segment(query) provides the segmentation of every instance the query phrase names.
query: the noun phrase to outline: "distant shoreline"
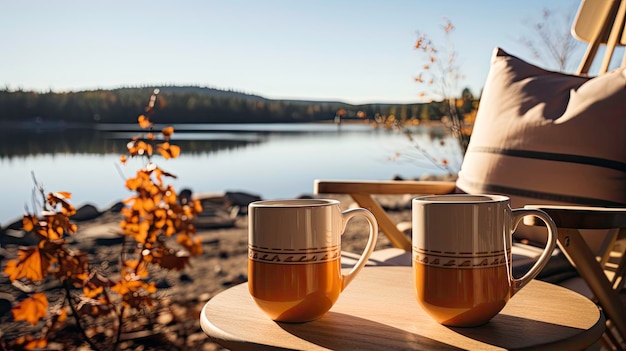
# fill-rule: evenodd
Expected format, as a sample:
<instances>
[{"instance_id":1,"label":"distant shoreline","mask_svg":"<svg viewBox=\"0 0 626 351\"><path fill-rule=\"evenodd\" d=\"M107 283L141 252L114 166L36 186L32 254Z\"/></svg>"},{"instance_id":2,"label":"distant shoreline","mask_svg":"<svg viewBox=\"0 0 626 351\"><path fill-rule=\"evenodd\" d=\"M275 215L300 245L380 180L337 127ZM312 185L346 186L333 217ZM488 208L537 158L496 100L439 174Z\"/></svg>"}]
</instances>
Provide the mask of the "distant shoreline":
<instances>
[{"instance_id":1,"label":"distant shoreline","mask_svg":"<svg viewBox=\"0 0 626 351\"><path fill-rule=\"evenodd\" d=\"M79 123L75 122L35 120L31 120L25 121L0 121L0 130L4 131L45 132L55 132L73 130L103 130L99 127L110 125L122 125L133 126L133 128L123 129L127 131L141 130L135 123L125 123L123 124L115 122L107 123ZM180 125L191 125L195 124L216 125L233 124L231 125L252 124L332 124L367 125L378 126L381 125L370 119L343 118L339 124L332 120L281 122L272 121L260 122L234 122L230 123L226 122L188 122L158 123L158 126L163 126L175 124ZM444 126L442 122L429 120L430 121L421 121L417 126L435 127Z\"/></svg>"}]
</instances>

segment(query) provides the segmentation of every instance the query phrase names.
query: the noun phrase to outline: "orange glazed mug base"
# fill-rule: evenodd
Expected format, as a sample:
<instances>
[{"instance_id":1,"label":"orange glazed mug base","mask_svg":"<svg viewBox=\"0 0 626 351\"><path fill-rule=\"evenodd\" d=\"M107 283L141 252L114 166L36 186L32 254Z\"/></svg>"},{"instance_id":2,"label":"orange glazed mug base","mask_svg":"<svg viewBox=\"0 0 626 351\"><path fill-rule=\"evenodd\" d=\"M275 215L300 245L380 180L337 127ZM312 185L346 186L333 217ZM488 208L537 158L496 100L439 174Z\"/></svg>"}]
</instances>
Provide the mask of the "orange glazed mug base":
<instances>
[{"instance_id":1,"label":"orange glazed mug base","mask_svg":"<svg viewBox=\"0 0 626 351\"><path fill-rule=\"evenodd\" d=\"M273 320L283 322L304 322L317 319L326 313L334 304L342 291L343 279L341 273L340 260L336 259L328 262L303 265L298 263L293 265L265 263L248 259L248 271L252 273L249 282L249 291L257 305Z\"/></svg>"},{"instance_id":2,"label":"orange glazed mug base","mask_svg":"<svg viewBox=\"0 0 626 351\"><path fill-rule=\"evenodd\" d=\"M461 327L473 327L485 324L500 312L511 297L506 266L470 269L461 270L433 267L414 262L413 267L415 283L415 292L417 300L424 310L434 319L443 325ZM428 285L437 284L438 289L429 289Z\"/></svg>"}]
</instances>

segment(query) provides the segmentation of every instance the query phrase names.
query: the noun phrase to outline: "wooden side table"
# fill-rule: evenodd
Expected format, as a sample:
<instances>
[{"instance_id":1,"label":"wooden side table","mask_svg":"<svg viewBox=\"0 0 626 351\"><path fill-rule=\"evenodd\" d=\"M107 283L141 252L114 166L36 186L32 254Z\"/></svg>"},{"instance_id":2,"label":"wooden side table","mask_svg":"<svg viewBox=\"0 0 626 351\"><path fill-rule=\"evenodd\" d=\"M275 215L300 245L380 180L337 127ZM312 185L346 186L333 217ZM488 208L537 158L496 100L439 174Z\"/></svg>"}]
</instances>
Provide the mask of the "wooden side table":
<instances>
[{"instance_id":1,"label":"wooden side table","mask_svg":"<svg viewBox=\"0 0 626 351\"><path fill-rule=\"evenodd\" d=\"M579 294L562 287L535 280L530 283L511 299L504 309L488 323L480 327L470 328L447 327L439 324L430 318L417 303L414 296L411 267L366 267L344 291L335 305L326 315L315 321L298 324L280 323L272 321L256 306L249 294L247 283L241 284L224 291L214 297L204 306L200 318L202 328L212 341L234 350L284 349L311 350L334 350L453 349L490 350L513 349L583 349L597 341L601 336L605 328L604 316L593 302Z\"/></svg>"}]
</instances>

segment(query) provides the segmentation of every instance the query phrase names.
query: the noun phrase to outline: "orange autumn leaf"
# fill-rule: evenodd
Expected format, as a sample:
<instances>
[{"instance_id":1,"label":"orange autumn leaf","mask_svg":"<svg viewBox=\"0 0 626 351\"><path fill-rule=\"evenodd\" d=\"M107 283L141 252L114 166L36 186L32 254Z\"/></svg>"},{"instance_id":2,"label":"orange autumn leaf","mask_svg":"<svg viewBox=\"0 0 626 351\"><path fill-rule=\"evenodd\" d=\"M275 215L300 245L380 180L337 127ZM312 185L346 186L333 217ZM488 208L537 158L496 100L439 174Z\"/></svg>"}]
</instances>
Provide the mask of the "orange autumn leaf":
<instances>
[{"instance_id":1,"label":"orange autumn leaf","mask_svg":"<svg viewBox=\"0 0 626 351\"><path fill-rule=\"evenodd\" d=\"M10 280L12 281L24 278L34 281L41 281L44 277L44 270L42 266L42 258L39 249L35 247L36 248L20 249L18 252L18 258L14 260L9 261L4 269L4 273L8 275Z\"/></svg>"},{"instance_id":2,"label":"orange autumn leaf","mask_svg":"<svg viewBox=\"0 0 626 351\"><path fill-rule=\"evenodd\" d=\"M69 211L65 209L61 213L53 213L49 215L46 215L46 221L44 225L41 225L42 228L47 226L47 234L39 233L52 240L60 239L64 233L70 234L74 234L77 230L76 224L71 223L69 219L70 215L76 212L72 206Z\"/></svg>"},{"instance_id":3,"label":"orange autumn leaf","mask_svg":"<svg viewBox=\"0 0 626 351\"><path fill-rule=\"evenodd\" d=\"M140 204L143 211L151 213L152 212L156 209L158 204L157 204L153 198L146 198L139 201L139 200L136 202Z\"/></svg>"},{"instance_id":4,"label":"orange autumn leaf","mask_svg":"<svg viewBox=\"0 0 626 351\"><path fill-rule=\"evenodd\" d=\"M111 290L121 295L123 295L136 290L144 283L138 280L129 281L122 279L113 286L112 285Z\"/></svg>"},{"instance_id":5,"label":"orange autumn leaf","mask_svg":"<svg viewBox=\"0 0 626 351\"><path fill-rule=\"evenodd\" d=\"M202 246L202 242L201 238L195 238L193 241L193 245L189 248L190 250L191 255L196 256L201 255L203 251Z\"/></svg>"},{"instance_id":6,"label":"orange autumn leaf","mask_svg":"<svg viewBox=\"0 0 626 351\"><path fill-rule=\"evenodd\" d=\"M177 158L180 154L180 147L176 145L172 145L167 142L160 144L157 147L157 151L166 159L173 158Z\"/></svg>"},{"instance_id":7,"label":"orange autumn leaf","mask_svg":"<svg viewBox=\"0 0 626 351\"><path fill-rule=\"evenodd\" d=\"M59 200L62 199L71 199L71 193L69 192L57 192L49 194Z\"/></svg>"},{"instance_id":8,"label":"orange autumn leaf","mask_svg":"<svg viewBox=\"0 0 626 351\"><path fill-rule=\"evenodd\" d=\"M128 260L123 262L123 265L127 273L132 273L137 276L140 277L148 277L149 274L147 264L144 262L137 260Z\"/></svg>"},{"instance_id":9,"label":"orange autumn leaf","mask_svg":"<svg viewBox=\"0 0 626 351\"><path fill-rule=\"evenodd\" d=\"M142 290L147 293L153 293L157 291L156 286L154 282L148 283L138 279L122 279L113 286L112 285L111 290L121 295L138 292Z\"/></svg>"},{"instance_id":10,"label":"orange autumn leaf","mask_svg":"<svg viewBox=\"0 0 626 351\"><path fill-rule=\"evenodd\" d=\"M175 158L179 156L181 151L180 152L180 147L176 145L171 145L170 148L170 152L172 156L172 158Z\"/></svg>"},{"instance_id":11,"label":"orange autumn leaf","mask_svg":"<svg viewBox=\"0 0 626 351\"><path fill-rule=\"evenodd\" d=\"M128 151L131 156L135 156L137 154L137 150L136 145L137 141L135 140L128 142L126 145Z\"/></svg>"},{"instance_id":12,"label":"orange autumn leaf","mask_svg":"<svg viewBox=\"0 0 626 351\"><path fill-rule=\"evenodd\" d=\"M121 226L124 231L124 234L132 236L136 241L143 244L148 236L148 232L150 225L150 223L146 221L142 221L139 223L130 223L126 221L122 221Z\"/></svg>"},{"instance_id":13,"label":"orange autumn leaf","mask_svg":"<svg viewBox=\"0 0 626 351\"><path fill-rule=\"evenodd\" d=\"M156 209L154 213L154 227L158 229L161 229L165 227L167 218L167 211L164 209Z\"/></svg>"},{"instance_id":14,"label":"orange autumn leaf","mask_svg":"<svg viewBox=\"0 0 626 351\"><path fill-rule=\"evenodd\" d=\"M163 268L170 270L175 270L179 271L184 270L185 266L189 264L189 255L182 253L174 253L167 251L165 251L162 256L158 262L158 265Z\"/></svg>"},{"instance_id":15,"label":"orange autumn leaf","mask_svg":"<svg viewBox=\"0 0 626 351\"><path fill-rule=\"evenodd\" d=\"M63 308L59 311L58 316L58 320L59 322L63 322L67 320L67 312L65 308Z\"/></svg>"},{"instance_id":16,"label":"orange autumn leaf","mask_svg":"<svg viewBox=\"0 0 626 351\"><path fill-rule=\"evenodd\" d=\"M138 141L135 145L134 151L136 155L142 155L146 154L148 155L152 155L153 151L153 149L152 145L145 143L147 142L142 141Z\"/></svg>"},{"instance_id":17,"label":"orange autumn leaf","mask_svg":"<svg viewBox=\"0 0 626 351\"><path fill-rule=\"evenodd\" d=\"M126 155L121 155L120 157L120 161L122 164L126 164L127 160L127 159Z\"/></svg>"},{"instance_id":18,"label":"orange autumn leaf","mask_svg":"<svg viewBox=\"0 0 626 351\"><path fill-rule=\"evenodd\" d=\"M167 127L162 129L161 133L162 133L164 137L169 138L174 132L174 128L170 126Z\"/></svg>"},{"instance_id":19,"label":"orange autumn leaf","mask_svg":"<svg viewBox=\"0 0 626 351\"><path fill-rule=\"evenodd\" d=\"M93 299L94 298L101 294L104 290L102 286L99 286L97 287L92 288L88 287L84 287L83 289L83 293L85 296L85 297Z\"/></svg>"},{"instance_id":20,"label":"orange autumn leaf","mask_svg":"<svg viewBox=\"0 0 626 351\"><path fill-rule=\"evenodd\" d=\"M15 321L23 320L33 325L37 325L38 321L46 316L47 311L48 307L48 301L44 293L36 293L30 297L25 299L20 303L13 308L12 310Z\"/></svg>"},{"instance_id":21,"label":"orange autumn leaf","mask_svg":"<svg viewBox=\"0 0 626 351\"><path fill-rule=\"evenodd\" d=\"M127 178L125 185L127 189L134 191L138 189L141 185L143 182L143 180L139 178L129 178L128 180Z\"/></svg>"},{"instance_id":22,"label":"orange autumn leaf","mask_svg":"<svg viewBox=\"0 0 626 351\"><path fill-rule=\"evenodd\" d=\"M168 177L175 179L177 178L176 175L173 174L165 171L159 168L156 168L154 171L155 176L157 180L160 185L163 185L163 176Z\"/></svg>"},{"instance_id":23,"label":"orange autumn leaf","mask_svg":"<svg viewBox=\"0 0 626 351\"><path fill-rule=\"evenodd\" d=\"M46 347L47 345L47 339L43 338L41 339L37 339L30 335L26 335L16 339L16 344L21 345L23 345L22 346L24 350L31 350L42 349Z\"/></svg>"},{"instance_id":24,"label":"orange autumn leaf","mask_svg":"<svg viewBox=\"0 0 626 351\"><path fill-rule=\"evenodd\" d=\"M59 275L57 272L57 277L63 281L67 281L77 287L83 286L85 281L89 278L88 267L88 259L86 254L79 252L68 255L63 255L59 258L58 263L61 267L60 272L65 274Z\"/></svg>"},{"instance_id":25,"label":"orange autumn leaf","mask_svg":"<svg viewBox=\"0 0 626 351\"><path fill-rule=\"evenodd\" d=\"M196 256L202 254L202 243L200 238L192 238L186 234L179 234L176 239L178 243L184 246L189 252L192 256Z\"/></svg>"},{"instance_id":26,"label":"orange autumn leaf","mask_svg":"<svg viewBox=\"0 0 626 351\"><path fill-rule=\"evenodd\" d=\"M176 233L176 229L175 226L171 225L169 225L166 227L165 234L168 238L169 237ZM171 222L170 220L169 222Z\"/></svg>"},{"instance_id":27,"label":"orange autumn leaf","mask_svg":"<svg viewBox=\"0 0 626 351\"><path fill-rule=\"evenodd\" d=\"M167 204L171 206L177 203L178 199L175 191L170 184L165 192L163 197L163 201Z\"/></svg>"},{"instance_id":28,"label":"orange autumn leaf","mask_svg":"<svg viewBox=\"0 0 626 351\"><path fill-rule=\"evenodd\" d=\"M148 118L144 115L140 115L138 118L138 123L140 127L144 129L148 128L152 126L152 124Z\"/></svg>"},{"instance_id":29,"label":"orange autumn leaf","mask_svg":"<svg viewBox=\"0 0 626 351\"><path fill-rule=\"evenodd\" d=\"M203 208L200 201L198 200L194 200L193 203L194 212L199 213L203 211Z\"/></svg>"},{"instance_id":30,"label":"orange autumn leaf","mask_svg":"<svg viewBox=\"0 0 626 351\"><path fill-rule=\"evenodd\" d=\"M421 36L416 42L415 46L414 47L415 49L419 49L422 48L424 40L423 36L422 38Z\"/></svg>"},{"instance_id":31,"label":"orange autumn leaf","mask_svg":"<svg viewBox=\"0 0 626 351\"><path fill-rule=\"evenodd\" d=\"M25 215L23 218L23 222L22 220L24 230L28 232L32 231L39 223L39 221L37 217L32 215Z\"/></svg>"}]
</instances>

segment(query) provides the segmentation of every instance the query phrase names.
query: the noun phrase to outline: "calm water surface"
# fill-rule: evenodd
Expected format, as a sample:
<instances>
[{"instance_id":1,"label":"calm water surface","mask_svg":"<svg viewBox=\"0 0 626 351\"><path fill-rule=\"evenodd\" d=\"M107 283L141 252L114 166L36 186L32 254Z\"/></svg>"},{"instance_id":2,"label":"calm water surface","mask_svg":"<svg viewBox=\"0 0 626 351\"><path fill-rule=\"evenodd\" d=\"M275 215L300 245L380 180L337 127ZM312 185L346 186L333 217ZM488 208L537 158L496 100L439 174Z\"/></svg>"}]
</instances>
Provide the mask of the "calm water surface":
<instances>
[{"instance_id":1,"label":"calm water surface","mask_svg":"<svg viewBox=\"0 0 626 351\"><path fill-rule=\"evenodd\" d=\"M400 132L358 124L241 124L237 125L175 125L174 143L182 147L181 157L171 160L155 157L155 164L179 177L169 182L178 190L187 187L196 192L242 191L256 194L265 199L293 197L312 193L314 179L388 180L397 175L407 178L419 177L425 174L441 175L449 172L436 166L426 158L446 159L450 171L457 172L463 158L456 142L441 129L421 127L414 130L412 135L415 139L411 141ZM76 207L89 203L103 209L132 194L124 187L125 177L132 176L145 162L141 160L132 160L124 166L119 163L119 156L125 152L125 143L138 132L132 131L133 126L107 125L95 131L52 131L4 132L0 137L0 174L3 199L0 203L0 225L22 216L25 206L32 209L33 173L47 192L62 191L72 192L72 202ZM426 151L416 150L416 143Z\"/></svg>"}]
</instances>

